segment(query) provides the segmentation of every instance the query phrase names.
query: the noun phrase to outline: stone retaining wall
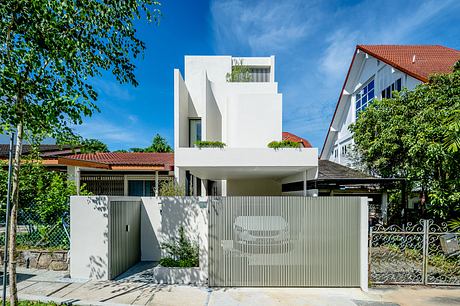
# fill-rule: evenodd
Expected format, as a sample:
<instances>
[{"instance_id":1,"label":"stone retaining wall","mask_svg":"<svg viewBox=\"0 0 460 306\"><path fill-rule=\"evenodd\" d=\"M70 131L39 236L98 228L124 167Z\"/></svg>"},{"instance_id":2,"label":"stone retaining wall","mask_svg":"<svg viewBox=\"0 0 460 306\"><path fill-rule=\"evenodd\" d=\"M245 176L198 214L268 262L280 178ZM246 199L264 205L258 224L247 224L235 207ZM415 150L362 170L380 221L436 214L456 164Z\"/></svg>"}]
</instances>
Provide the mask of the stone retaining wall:
<instances>
[{"instance_id":1,"label":"stone retaining wall","mask_svg":"<svg viewBox=\"0 0 460 306\"><path fill-rule=\"evenodd\" d=\"M62 250L53 251L43 250L34 250L21 250L17 251L17 262L18 266L30 268L43 269L51 270L56 271L64 271L68 270L69 265L68 260L69 258L68 251ZM0 253L3 263L3 249Z\"/></svg>"}]
</instances>

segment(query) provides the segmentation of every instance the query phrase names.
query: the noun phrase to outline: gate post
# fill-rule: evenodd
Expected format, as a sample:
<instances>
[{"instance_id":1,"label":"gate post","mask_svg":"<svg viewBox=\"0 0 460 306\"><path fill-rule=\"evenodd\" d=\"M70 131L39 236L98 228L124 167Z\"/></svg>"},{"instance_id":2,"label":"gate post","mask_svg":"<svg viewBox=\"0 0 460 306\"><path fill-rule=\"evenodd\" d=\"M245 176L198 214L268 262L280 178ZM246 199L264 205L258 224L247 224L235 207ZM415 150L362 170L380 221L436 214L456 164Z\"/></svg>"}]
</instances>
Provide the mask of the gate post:
<instances>
[{"instance_id":1,"label":"gate post","mask_svg":"<svg viewBox=\"0 0 460 306\"><path fill-rule=\"evenodd\" d=\"M428 255L428 242L429 244L428 235L428 220L424 219L423 222L423 249L422 268L422 281L423 285L426 285L427 281Z\"/></svg>"},{"instance_id":2,"label":"gate post","mask_svg":"<svg viewBox=\"0 0 460 306\"><path fill-rule=\"evenodd\" d=\"M371 273L372 265L371 267L372 257L372 246L373 232L373 228L371 225L369 228L369 232L368 251L368 283L371 284Z\"/></svg>"}]
</instances>

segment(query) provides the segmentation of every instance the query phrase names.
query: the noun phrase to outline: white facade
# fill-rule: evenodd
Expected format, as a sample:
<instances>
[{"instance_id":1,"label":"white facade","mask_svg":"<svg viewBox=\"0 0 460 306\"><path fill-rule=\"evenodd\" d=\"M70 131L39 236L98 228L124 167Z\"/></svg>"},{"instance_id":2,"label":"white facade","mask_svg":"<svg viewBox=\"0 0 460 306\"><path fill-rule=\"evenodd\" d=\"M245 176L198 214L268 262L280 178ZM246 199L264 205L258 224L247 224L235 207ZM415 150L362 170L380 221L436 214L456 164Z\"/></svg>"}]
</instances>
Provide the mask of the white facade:
<instances>
[{"instance_id":1,"label":"white facade","mask_svg":"<svg viewBox=\"0 0 460 306\"><path fill-rule=\"evenodd\" d=\"M371 95L367 94L366 99L382 99L382 92L390 87L390 91L386 91L387 95L391 90L392 85L399 85L403 88L414 89L421 81L405 73L366 53L358 48L353 60L341 94L338 103L320 158L325 160L329 160L347 166L351 166L350 154L350 150L353 144L353 136L349 129L349 125L356 121L357 114L363 101L360 97L365 93L365 89L370 89L367 85L373 82L373 90Z\"/></svg>"},{"instance_id":2,"label":"white facade","mask_svg":"<svg viewBox=\"0 0 460 306\"><path fill-rule=\"evenodd\" d=\"M175 176L182 185L192 177L192 193L196 195L281 195L281 181L298 173L317 172L317 149L284 149L276 151L267 147L268 142L282 140L282 94L278 92L278 84L274 81L275 73L274 57L235 58L230 56L185 56L185 80L178 70L174 70L174 117ZM242 65L250 68L251 80L243 82L229 82L226 75L231 73L233 65ZM200 140L205 141L220 141L227 145L222 149L217 148L201 149L194 147L194 142L197 138L196 121L201 127ZM254 187L247 189L248 183ZM208 190L212 184L214 191Z\"/></svg>"}]
</instances>

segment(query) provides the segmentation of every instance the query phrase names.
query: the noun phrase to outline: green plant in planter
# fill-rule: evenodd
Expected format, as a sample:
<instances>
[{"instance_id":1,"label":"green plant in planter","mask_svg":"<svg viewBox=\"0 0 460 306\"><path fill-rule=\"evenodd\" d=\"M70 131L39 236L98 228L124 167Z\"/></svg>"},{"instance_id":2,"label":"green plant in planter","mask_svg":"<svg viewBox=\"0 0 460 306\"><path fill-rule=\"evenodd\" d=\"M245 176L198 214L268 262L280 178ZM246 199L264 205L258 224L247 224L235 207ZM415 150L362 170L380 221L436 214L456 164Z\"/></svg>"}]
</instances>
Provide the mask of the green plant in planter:
<instances>
[{"instance_id":1,"label":"green plant in planter","mask_svg":"<svg viewBox=\"0 0 460 306\"><path fill-rule=\"evenodd\" d=\"M301 146L301 144L300 143L288 140L284 140L280 141L274 141L270 142L267 146L270 148L276 149L285 148L300 148Z\"/></svg>"},{"instance_id":2,"label":"green plant in planter","mask_svg":"<svg viewBox=\"0 0 460 306\"><path fill-rule=\"evenodd\" d=\"M185 236L185 230L182 225L179 229L179 237L166 242L161 245L162 249L166 251L166 256L160 259L160 265L164 267L180 267L184 268L189 267L199 267L199 248L197 243L192 241Z\"/></svg>"},{"instance_id":3,"label":"green plant in planter","mask_svg":"<svg viewBox=\"0 0 460 306\"><path fill-rule=\"evenodd\" d=\"M227 82L250 82L252 81L252 77L250 72L250 68L247 66L243 65L243 60L237 61L239 60L233 60L231 73L227 73L226 76Z\"/></svg>"},{"instance_id":4,"label":"green plant in planter","mask_svg":"<svg viewBox=\"0 0 460 306\"><path fill-rule=\"evenodd\" d=\"M218 141L197 141L193 144L197 147L200 148L223 148L227 145L225 143Z\"/></svg>"}]
</instances>

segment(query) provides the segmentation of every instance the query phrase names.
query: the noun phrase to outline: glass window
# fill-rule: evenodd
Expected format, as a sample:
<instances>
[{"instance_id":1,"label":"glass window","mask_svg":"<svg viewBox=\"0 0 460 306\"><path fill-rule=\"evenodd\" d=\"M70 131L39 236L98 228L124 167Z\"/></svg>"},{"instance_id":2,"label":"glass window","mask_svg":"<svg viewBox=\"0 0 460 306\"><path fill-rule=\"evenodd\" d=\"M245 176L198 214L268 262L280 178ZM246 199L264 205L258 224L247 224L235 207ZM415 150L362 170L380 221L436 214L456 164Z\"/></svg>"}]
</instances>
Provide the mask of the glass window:
<instances>
[{"instance_id":1,"label":"glass window","mask_svg":"<svg viewBox=\"0 0 460 306\"><path fill-rule=\"evenodd\" d=\"M128 196L153 196L154 194L154 189L153 191L154 184L152 181L140 180L132 180L128 181Z\"/></svg>"},{"instance_id":2,"label":"glass window","mask_svg":"<svg viewBox=\"0 0 460 306\"><path fill-rule=\"evenodd\" d=\"M200 141L202 140L201 135L201 119L189 119L189 146L192 147L194 146L195 142Z\"/></svg>"},{"instance_id":3,"label":"glass window","mask_svg":"<svg viewBox=\"0 0 460 306\"><path fill-rule=\"evenodd\" d=\"M401 91L402 87L402 85L401 78L400 78L380 92L382 95L382 99L384 98L388 99L393 98L393 91Z\"/></svg>"},{"instance_id":4,"label":"glass window","mask_svg":"<svg viewBox=\"0 0 460 306\"><path fill-rule=\"evenodd\" d=\"M356 116L358 116L359 112L365 109L371 102L374 98L374 80L372 80L364 86L356 93L355 92L356 108Z\"/></svg>"}]
</instances>

